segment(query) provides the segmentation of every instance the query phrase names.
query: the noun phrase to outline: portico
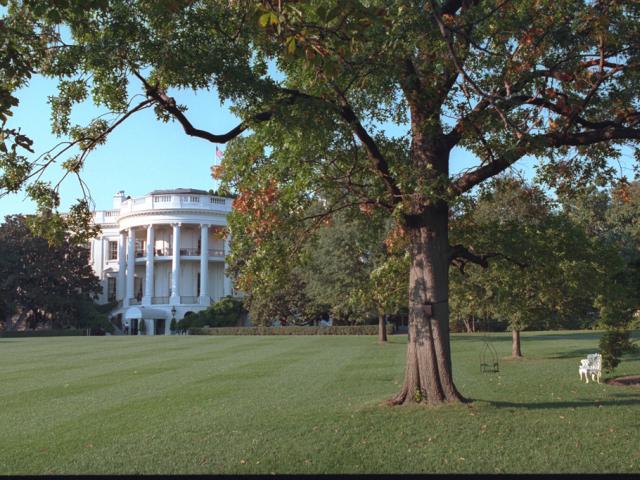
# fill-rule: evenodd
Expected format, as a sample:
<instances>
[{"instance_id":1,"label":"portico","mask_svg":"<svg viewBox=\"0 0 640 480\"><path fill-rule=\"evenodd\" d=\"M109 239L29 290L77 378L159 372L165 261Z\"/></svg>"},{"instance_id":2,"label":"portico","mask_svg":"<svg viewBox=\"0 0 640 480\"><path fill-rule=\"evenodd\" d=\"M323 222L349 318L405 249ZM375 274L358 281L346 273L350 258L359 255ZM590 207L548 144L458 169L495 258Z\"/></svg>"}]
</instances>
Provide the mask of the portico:
<instances>
[{"instance_id":1,"label":"portico","mask_svg":"<svg viewBox=\"0 0 640 480\"><path fill-rule=\"evenodd\" d=\"M186 313L200 311L221 298L232 294L232 284L225 274L225 256L228 251L228 239L226 233L226 216L231 208L231 200L209 195L206 191L179 189L153 192L143 197L121 199L117 215L115 230L106 243L113 246L111 257L117 252L117 258L110 258L105 263L113 263L110 267L115 285L114 298L120 304L115 311L131 318L138 318L140 308L147 312L164 312L159 318L164 322L152 324L164 326L167 333L173 310L176 320L180 320Z\"/></svg>"}]
</instances>

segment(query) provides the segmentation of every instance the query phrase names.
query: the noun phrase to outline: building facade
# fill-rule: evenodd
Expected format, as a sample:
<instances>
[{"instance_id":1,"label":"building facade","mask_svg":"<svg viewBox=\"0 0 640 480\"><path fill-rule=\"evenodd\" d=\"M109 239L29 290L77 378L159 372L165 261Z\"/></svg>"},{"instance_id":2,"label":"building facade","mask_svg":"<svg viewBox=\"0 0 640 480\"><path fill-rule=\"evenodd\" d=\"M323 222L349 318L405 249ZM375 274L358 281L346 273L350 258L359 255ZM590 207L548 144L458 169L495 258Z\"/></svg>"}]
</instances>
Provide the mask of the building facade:
<instances>
[{"instance_id":1,"label":"building facade","mask_svg":"<svg viewBox=\"0 0 640 480\"><path fill-rule=\"evenodd\" d=\"M156 190L144 196L132 198L121 191L114 196L113 209L95 212L93 221L101 227L101 234L90 243L90 262L104 289L98 302L102 304L113 302L117 305L110 315L119 319L125 333L136 334L144 320L146 334L169 334L171 319L179 320L190 313L201 311L222 297L234 294L230 279L225 276L225 257L228 251L228 239L226 235L227 215L231 210L231 199L211 195L204 191L191 189Z\"/></svg>"}]
</instances>

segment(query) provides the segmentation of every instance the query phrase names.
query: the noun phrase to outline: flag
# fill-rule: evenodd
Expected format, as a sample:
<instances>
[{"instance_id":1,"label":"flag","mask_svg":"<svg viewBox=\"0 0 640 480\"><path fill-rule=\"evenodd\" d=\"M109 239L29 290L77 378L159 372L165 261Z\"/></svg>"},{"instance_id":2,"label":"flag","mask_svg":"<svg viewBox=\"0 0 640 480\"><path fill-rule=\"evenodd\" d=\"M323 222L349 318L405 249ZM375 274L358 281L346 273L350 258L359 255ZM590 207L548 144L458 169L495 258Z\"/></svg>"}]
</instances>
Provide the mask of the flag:
<instances>
[{"instance_id":1,"label":"flag","mask_svg":"<svg viewBox=\"0 0 640 480\"><path fill-rule=\"evenodd\" d=\"M222 158L223 157L223 153L216 145L216 155L218 158Z\"/></svg>"}]
</instances>

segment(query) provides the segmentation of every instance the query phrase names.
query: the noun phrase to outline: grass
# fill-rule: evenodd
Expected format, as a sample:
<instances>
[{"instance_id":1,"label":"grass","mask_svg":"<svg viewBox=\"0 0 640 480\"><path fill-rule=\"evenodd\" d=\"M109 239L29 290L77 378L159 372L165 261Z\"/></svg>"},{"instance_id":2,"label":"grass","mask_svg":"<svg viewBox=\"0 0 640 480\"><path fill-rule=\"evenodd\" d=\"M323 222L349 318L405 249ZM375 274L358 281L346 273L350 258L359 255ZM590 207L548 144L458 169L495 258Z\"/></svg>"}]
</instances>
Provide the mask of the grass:
<instances>
[{"instance_id":1,"label":"grass","mask_svg":"<svg viewBox=\"0 0 640 480\"><path fill-rule=\"evenodd\" d=\"M577 361L598 348L598 332L524 332L523 337L524 360L500 359L500 374L480 374L479 357L485 338L489 338L502 358L510 355L510 333L455 335L453 341L454 377L461 392L475 401L470 405L438 407L386 407L383 402L398 390L402 379L406 339L402 336L391 336L389 345L378 346L374 337L105 337L0 339L0 474L145 474L360 473L461 473L640 472L640 388L579 383ZM640 374L640 357L625 358L615 375Z\"/></svg>"}]
</instances>

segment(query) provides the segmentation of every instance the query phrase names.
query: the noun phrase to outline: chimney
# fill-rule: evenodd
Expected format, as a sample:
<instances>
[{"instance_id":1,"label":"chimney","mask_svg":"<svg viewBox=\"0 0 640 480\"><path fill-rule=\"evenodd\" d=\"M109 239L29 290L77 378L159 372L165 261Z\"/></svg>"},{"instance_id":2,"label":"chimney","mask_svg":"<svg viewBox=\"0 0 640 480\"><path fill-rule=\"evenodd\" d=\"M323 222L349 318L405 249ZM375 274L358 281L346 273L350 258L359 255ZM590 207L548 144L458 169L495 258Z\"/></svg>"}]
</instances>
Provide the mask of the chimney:
<instances>
[{"instance_id":1,"label":"chimney","mask_svg":"<svg viewBox=\"0 0 640 480\"><path fill-rule=\"evenodd\" d=\"M125 197L125 192L122 190L116 193L113 198L113 208L116 209L120 209L122 203Z\"/></svg>"}]
</instances>

